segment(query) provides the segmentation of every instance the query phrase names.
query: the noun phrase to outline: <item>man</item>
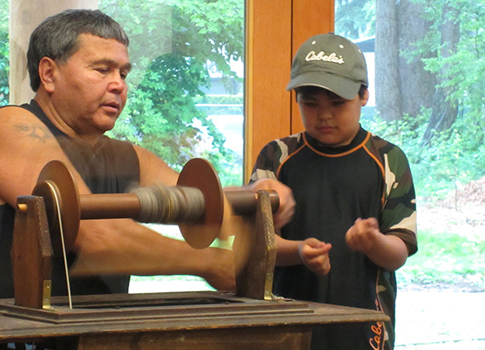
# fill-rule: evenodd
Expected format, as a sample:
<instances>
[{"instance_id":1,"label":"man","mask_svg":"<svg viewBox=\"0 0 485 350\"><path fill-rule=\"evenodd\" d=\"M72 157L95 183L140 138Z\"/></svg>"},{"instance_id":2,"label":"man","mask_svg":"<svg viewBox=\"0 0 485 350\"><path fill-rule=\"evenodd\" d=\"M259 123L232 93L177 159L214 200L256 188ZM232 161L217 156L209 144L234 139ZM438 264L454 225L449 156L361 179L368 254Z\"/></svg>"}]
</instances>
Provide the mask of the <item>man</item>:
<instances>
[{"instance_id":1,"label":"man","mask_svg":"<svg viewBox=\"0 0 485 350\"><path fill-rule=\"evenodd\" d=\"M128 88L126 80L131 68L128 52L129 39L117 22L99 11L83 10L68 10L44 20L32 33L27 56L31 85L36 94L30 104L0 108L1 129L0 134L0 272L0 298L13 297L13 286L10 261L10 250L14 211L17 196L31 194L41 169L50 161L55 159L64 162L74 174L80 194L99 193L122 193L135 183L143 187L159 183L175 186L178 174L154 154L140 147L107 138L104 133L113 128L126 102ZM218 289L234 290L234 269L231 253L226 250L211 248L197 251L184 242L167 238L129 219L83 220L70 258L71 274L80 276L71 281L72 294L127 293L129 274L189 274L201 276ZM291 210L291 193L280 185L276 185L283 201L279 219L285 222ZM274 187L267 181L254 186L254 190ZM65 294L64 286L54 286L53 294ZM94 270L99 276L85 277ZM284 204L288 195L290 206Z\"/></svg>"}]
</instances>

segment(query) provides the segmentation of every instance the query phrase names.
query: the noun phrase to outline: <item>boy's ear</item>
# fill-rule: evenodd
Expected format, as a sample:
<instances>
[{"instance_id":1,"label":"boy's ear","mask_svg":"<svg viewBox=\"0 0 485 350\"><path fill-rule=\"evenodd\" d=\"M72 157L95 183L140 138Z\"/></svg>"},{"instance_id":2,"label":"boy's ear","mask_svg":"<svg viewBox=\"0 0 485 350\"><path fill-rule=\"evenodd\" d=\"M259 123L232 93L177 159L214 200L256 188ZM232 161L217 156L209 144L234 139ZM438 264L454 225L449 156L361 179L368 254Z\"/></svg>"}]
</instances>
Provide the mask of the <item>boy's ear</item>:
<instances>
[{"instance_id":1,"label":"boy's ear","mask_svg":"<svg viewBox=\"0 0 485 350\"><path fill-rule=\"evenodd\" d=\"M364 90L364 94L363 95L360 99L361 101L361 105L362 107L366 105L369 99L369 91L366 87Z\"/></svg>"},{"instance_id":2,"label":"boy's ear","mask_svg":"<svg viewBox=\"0 0 485 350\"><path fill-rule=\"evenodd\" d=\"M54 91L54 87L56 71L58 67L55 61L48 57L44 57L40 60L38 69L41 87L42 85L46 91L51 93Z\"/></svg>"}]
</instances>

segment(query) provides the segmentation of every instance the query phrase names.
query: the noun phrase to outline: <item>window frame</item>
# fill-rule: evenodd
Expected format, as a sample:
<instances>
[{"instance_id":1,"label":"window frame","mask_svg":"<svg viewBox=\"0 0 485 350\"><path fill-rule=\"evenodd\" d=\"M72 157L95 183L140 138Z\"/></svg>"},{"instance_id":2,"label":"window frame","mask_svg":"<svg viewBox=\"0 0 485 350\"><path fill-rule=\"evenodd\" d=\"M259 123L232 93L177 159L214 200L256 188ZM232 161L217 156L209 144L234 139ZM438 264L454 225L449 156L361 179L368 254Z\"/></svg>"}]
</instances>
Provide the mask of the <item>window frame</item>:
<instances>
[{"instance_id":1,"label":"window frame","mask_svg":"<svg viewBox=\"0 0 485 350\"><path fill-rule=\"evenodd\" d=\"M299 132L304 129L293 92L286 91L286 86L289 80L292 58L298 48L305 40L314 35L334 31L334 0L311 1L307 0L278 0L275 7L276 0L246 0L245 87L245 146L244 171L246 183L249 178L255 160L262 147L271 140Z\"/></svg>"}]
</instances>

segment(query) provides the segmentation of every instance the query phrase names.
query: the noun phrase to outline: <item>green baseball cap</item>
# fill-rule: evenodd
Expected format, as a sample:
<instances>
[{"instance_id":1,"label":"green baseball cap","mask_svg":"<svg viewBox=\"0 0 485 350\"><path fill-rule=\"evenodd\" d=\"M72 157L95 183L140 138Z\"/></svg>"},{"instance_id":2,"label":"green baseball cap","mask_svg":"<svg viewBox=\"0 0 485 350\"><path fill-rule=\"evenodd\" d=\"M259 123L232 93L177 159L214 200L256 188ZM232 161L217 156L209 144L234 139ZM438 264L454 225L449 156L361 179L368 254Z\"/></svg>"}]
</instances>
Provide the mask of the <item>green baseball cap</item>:
<instances>
[{"instance_id":1,"label":"green baseball cap","mask_svg":"<svg viewBox=\"0 0 485 350\"><path fill-rule=\"evenodd\" d=\"M349 100L353 99L357 95L361 85L368 86L367 70L364 55L357 45L345 38L332 33L315 35L301 45L296 54L292 64L291 75L291 79L287 87L287 91L303 86L314 86L323 88L331 91L343 98Z\"/></svg>"}]
</instances>

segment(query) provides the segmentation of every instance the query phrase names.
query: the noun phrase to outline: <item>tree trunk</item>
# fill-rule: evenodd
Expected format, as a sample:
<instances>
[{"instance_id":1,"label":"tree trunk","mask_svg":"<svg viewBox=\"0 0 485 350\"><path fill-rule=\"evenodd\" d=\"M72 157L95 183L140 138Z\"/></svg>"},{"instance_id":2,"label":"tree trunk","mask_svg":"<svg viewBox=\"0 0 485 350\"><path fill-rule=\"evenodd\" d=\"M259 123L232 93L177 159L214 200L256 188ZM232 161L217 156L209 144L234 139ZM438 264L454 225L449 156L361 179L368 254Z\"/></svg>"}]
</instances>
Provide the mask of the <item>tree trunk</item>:
<instances>
[{"instance_id":1,"label":"tree trunk","mask_svg":"<svg viewBox=\"0 0 485 350\"><path fill-rule=\"evenodd\" d=\"M436 84L436 79L434 74L424 70L423 58L428 58L432 55L436 57L436 53L431 53L426 57L420 54L413 53L417 50L415 43L423 39L431 24L423 18L423 7L421 4L409 1L401 1L398 6L399 45L400 55L399 61L401 84L402 112L412 117L417 117L421 112L421 107L431 108L433 104L434 87Z\"/></svg>"},{"instance_id":2,"label":"tree trunk","mask_svg":"<svg viewBox=\"0 0 485 350\"><path fill-rule=\"evenodd\" d=\"M432 113L426 130L423 136L423 145L428 144L436 132L447 130L453 125L456 119L458 111L458 107L457 102L450 96L453 92L453 87L445 85L447 81L453 78L448 74L446 65L441 67L441 71L437 78L437 87L434 93ZM460 9L454 9L445 5L443 12L441 32L441 49L440 53L442 58L447 58L455 53L460 38L459 25L455 20L458 17L456 12Z\"/></svg>"},{"instance_id":3,"label":"tree trunk","mask_svg":"<svg viewBox=\"0 0 485 350\"><path fill-rule=\"evenodd\" d=\"M422 16L423 10L422 5L408 1L378 0L376 5L376 102L378 111L385 120L399 120L406 114L415 117L419 115L422 107L431 108L436 80L434 75L424 70L423 55L413 53L418 49L414 44L423 38L430 25Z\"/></svg>"},{"instance_id":4,"label":"tree trunk","mask_svg":"<svg viewBox=\"0 0 485 350\"><path fill-rule=\"evenodd\" d=\"M397 20L398 18L396 0L380 0L376 2L376 29L375 52L375 61L376 71L375 75L376 93L376 109L383 119L388 121L402 119L402 110L401 87L399 68L399 45Z\"/></svg>"}]
</instances>

